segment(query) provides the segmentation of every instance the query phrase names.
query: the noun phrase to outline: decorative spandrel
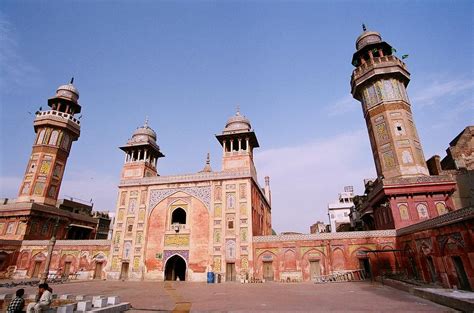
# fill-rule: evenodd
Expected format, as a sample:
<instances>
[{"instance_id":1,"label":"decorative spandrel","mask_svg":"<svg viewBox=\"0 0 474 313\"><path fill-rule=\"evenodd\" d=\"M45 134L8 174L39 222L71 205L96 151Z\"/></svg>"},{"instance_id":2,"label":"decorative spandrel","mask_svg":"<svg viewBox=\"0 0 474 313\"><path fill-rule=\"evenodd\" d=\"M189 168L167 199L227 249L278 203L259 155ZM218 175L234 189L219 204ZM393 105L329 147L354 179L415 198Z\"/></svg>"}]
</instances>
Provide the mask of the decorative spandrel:
<instances>
[{"instance_id":1,"label":"decorative spandrel","mask_svg":"<svg viewBox=\"0 0 474 313\"><path fill-rule=\"evenodd\" d=\"M169 196L175 193L179 192L183 192L188 194L202 201L208 210L210 210L211 190L210 186L205 186L199 187L194 187L173 188L167 189L156 189L150 191L150 199L148 209L149 211L153 208L160 202Z\"/></svg>"}]
</instances>

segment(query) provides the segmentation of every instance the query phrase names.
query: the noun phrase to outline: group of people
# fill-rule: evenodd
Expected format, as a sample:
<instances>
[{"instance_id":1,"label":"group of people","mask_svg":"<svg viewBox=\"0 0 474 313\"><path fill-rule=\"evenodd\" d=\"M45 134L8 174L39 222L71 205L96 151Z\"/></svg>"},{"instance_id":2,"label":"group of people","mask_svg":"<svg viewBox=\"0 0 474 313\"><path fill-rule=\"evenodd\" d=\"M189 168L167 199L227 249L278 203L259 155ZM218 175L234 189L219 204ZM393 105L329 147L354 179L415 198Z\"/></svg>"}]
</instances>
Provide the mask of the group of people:
<instances>
[{"instance_id":1,"label":"group of people","mask_svg":"<svg viewBox=\"0 0 474 313\"><path fill-rule=\"evenodd\" d=\"M26 311L26 313L40 313L49 309L52 301L52 290L47 283L43 283L38 286L38 292L35 298L34 302L28 304ZM16 296L10 303L6 311L8 313L25 313L24 309L25 305L25 301L23 297L25 292L25 289L18 289L16 292Z\"/></svg>"}]
</instances>

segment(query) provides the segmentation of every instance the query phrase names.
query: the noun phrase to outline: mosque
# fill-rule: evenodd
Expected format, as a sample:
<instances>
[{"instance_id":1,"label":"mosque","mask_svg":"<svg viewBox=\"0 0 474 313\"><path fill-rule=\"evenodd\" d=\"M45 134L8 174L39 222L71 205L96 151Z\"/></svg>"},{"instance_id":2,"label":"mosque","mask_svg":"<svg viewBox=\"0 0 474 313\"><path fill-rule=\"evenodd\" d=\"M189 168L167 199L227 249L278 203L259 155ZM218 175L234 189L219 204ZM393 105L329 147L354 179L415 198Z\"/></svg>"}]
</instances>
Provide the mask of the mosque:
<instances>
[{"instance_id":1,"label":"mosque","mask_svg":"<svg viewBox=\"0 0 474 313\"><path fill-rule=\"evenodd\" d=\"M119 186L113 234L111 240L67 238L71 227L82 230L93 228L92 221L77 213L65 214L55 207L63 173L72 142L79 138L80 122L75 116L81 109L78 103L79 93L72 83L59 87L56 96L48 101L51 110L37 112L34 124L37 135L18 198L14 204L0 205L0 275L14 278L33 277L66 269L81 279L181 280L205 281L207 272L219 273L223 281L307 281L321 276L361 269L372 278L385 273L403 273L424 282L437 282L443 286L470 290L474 285L474 206L466 201L465 186L472 183L474 127L467 127L451 144L448 160L440 163L436 158L426 163L406 90L410 77L406 64L395 55L392 48L379 33L365 30L356 40L356 51L352 59L351 94L362 104L378 178L367 182L365 195L358 197L351 214L360 227L357 231L329 233L273 235L271 225L271 192L268 176L263 187L259 185L253 155L259 143L249 120L239 112L228 119L223 130L215 137L222 147L222 171L213 171L208 160L202 171L186 175L160 176L156 164L164 155L157 141L157 135L147 122L134 131L130 139L120 148L125 155ZM55 226L40 232L33 226L40 212L59 215Z\"/></svg>"}]
</instances>

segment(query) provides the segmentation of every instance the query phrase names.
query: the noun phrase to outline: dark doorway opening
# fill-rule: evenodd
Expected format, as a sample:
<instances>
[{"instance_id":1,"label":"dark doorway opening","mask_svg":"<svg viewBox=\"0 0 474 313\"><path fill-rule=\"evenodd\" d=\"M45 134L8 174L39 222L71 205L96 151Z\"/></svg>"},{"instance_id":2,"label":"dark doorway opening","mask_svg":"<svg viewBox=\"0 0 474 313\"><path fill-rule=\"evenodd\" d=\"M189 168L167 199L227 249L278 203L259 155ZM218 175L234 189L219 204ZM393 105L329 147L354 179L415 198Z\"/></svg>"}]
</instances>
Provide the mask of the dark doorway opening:
<instances>
[{"instance_id":1,"label":"dark doorway opening","mask_svg":"<svg viewBox=\"0 0 474 313\"><path fill-rule=\"evenodd\" d=\"M186 224L186 214L185 210L181 208L176 208L172 213L171 224L176 224L174 223L181 224Z\"/></svg>"},{"instance_id":2,"label":"dark doorway opening","mask_svg":"<svg viewBox=\"0 0 474 313\"><path fill-rule=\"evenodd\" d=\"M459 289L471 291L471 287L468 280L461 257L457 256L453 256L452 258L453 262L457 275L459 285Z\"/></svg>"},{"instance_id":3,"label":"dark doorway opening","mask_svg":"<svg viewBox=\"0 0 474 313\"><path fill-rule=\"evenodd\" d=\"M427 262L430 275L431 281L431 282L435 283L437 279L437 276L433 260L431 256L428 256L427 258Z\"/></svg>"},{"instance_id":4,"label":"dark doorway opening","mask_svg":"<svg viewBox=\"0 0 474 313\"><path fill-rule=\"evenodd\" d=\"M166 263L165 270L165 280L170 281L174 281L179 279L181 281L185 281L186 273L186 264L185 260L181 257L177 255L175 255L168 259Z\"/></svg>"},{"instance_id":5,"label":"dark doorway opening","mask_svg":"<svg viewBox=\"0 0 474 313\"><path fill-rule=\"evenodd\" d=\"M361 258L363 259L359 259L359 264L360 268L364 270L365 272L365 278L371 278L371 271L370 260L367 258Z\"/></svg>"}]
</instances>

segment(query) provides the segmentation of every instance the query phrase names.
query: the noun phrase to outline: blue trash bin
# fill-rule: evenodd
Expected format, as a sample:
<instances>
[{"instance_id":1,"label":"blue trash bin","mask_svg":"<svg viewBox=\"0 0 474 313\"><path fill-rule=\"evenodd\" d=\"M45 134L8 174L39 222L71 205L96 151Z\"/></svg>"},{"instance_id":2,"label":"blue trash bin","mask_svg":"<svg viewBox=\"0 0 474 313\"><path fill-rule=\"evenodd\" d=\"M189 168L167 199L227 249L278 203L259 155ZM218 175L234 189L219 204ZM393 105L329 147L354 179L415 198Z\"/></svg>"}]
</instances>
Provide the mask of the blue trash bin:
<instances>
[{"instance_id":1,"label":"blue trash bin","mask_svg":"<svg viewBox=\"0 0 474 313\"><path fill-rule=\"evenodd\" d=\"M215 277L214 272L208 272L207 275L207 283L214 283L214 281Z\"/></svg>"}]
</instances>

